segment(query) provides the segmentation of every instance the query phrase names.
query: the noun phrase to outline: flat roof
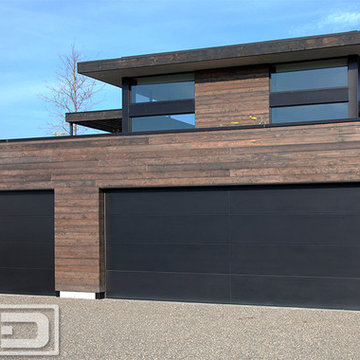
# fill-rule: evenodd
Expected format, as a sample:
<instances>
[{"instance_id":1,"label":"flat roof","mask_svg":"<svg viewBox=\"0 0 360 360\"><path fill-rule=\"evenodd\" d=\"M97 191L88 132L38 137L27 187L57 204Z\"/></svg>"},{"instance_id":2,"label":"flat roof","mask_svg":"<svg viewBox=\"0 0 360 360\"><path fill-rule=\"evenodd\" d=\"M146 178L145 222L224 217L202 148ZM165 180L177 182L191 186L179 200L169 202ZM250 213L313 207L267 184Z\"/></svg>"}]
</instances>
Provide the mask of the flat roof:
<instances>
[{"instance_id":1,"label":"flat roof","mask_svg":"<svg viewBox=\"0 0 360 360\"><path fill-rule=\"evenodd\" d=\"M293 61L300 61L354 55L360 55L360 30L342 33L321 35L252 43L170 52L124 57L114 59L78 62L78 73L117 86L121 86L122 78L175 73L188 72L216 68L277 63Z\"/></svg>"}]
</instances>

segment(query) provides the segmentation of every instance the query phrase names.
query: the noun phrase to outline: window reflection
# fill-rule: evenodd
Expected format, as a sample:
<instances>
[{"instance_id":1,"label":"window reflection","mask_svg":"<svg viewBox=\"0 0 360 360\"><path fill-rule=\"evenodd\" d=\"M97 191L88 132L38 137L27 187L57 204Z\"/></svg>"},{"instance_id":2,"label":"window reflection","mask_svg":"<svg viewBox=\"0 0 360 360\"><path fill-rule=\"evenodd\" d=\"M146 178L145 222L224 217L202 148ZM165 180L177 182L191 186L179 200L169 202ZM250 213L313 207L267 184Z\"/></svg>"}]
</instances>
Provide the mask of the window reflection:
<instances>
[{"instance_id":1,"label":"window reflection","mask_svg":"<svg viewBox=\"0 0 360 360\"><path fill-rule=\"evenodd\" d=\"M295 106L279 107L275 107L271 109L271 119L272 123L302 122L309 121L329 120L334 119L343 119L348 117L348 102L342 103L335 103L323 104L309 105Z\"/></svg>"},{"instance_id":2,"label":"window reflection","mask_svg":"<svg viewBox=\"0 0 360 360\"><path fill-rule=\"evenodd\" d=\"M156 116L136 117L131 119L131 128L133 132L146 131L169 130L184 129L188 129L195 128L195 114L194 113L190 114L180 114L168 115Z\"/></svg>"},{"instance_id":3,"label":"window reflection","mask_svg":"<svg viewBox=\"0 0 360 360\"><path fill-rule=\"evenodd\" d=\"M327 61L309 62L277 65L271 75L271 92L292 91L315 89L325 88L344 87L348 86L348 79L346 59L336 59Z\"/></svg>"},{"instance_id":4,"label":"window reflection","mask_svg":"<svg viewBox=\"0 0 360 360\"><path fill-rule=\"evenodd\" d=\"M131 99L132 103L154 102L161 101L168 101L188 99L193 99L195 95L194 76L193 74L179 74L177 75L172 75L152 77L140 78L134 79L134 83L131 87Z\"/></svg>"}]
</instances>

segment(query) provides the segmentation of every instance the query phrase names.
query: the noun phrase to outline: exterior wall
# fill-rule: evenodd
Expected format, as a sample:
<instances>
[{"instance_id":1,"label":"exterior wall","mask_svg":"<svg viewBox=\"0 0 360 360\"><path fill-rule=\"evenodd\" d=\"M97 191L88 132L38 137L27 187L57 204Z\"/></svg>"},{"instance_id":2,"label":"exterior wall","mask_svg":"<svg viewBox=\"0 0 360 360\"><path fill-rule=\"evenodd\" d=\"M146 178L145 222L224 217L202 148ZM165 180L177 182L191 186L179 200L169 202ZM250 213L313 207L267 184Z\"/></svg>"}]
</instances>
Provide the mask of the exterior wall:
<instances>
[{"instance_id":1,"label":"exterior wall","mask_svg":"<svg viewBox=\"0 0 360 360\"><path fill-rule=\"evenodd\" d=\"M252 125L261 123L269 123L269 95L270 89L269 66L259 66L243 67L201 71L195 73L195 107L196 127L216 127L236 125ZM248 117L255 116L258 120L253 120Z\"/></svg>"},{"instance_id":2,"label":"exterior wall","mask_svg":"<svg viewBox=\"0 0 360 360\"><path fill-rule=\"evenodd\" d=\"M104 291L104 278L103 199L101 190L109 187L178 186L204 185L340 182L360 182L360 122L345 122L334 124L316 124L300 126L243 129L149 135L61 138L46 141L0 142L0 190L55 189L55 215L56 291L80 291L99 292Z\"/></svg>"},{"instance_id":3,"label":"exterior wall","mask_svg":"<svg viewBox=\"0 0 360 360\"><path fill-rule=\"evenodd\" d=\"M105 273L103 257L104 246L103 241L103 209L102 194L96 186L88 186L89 182L84 182L84 186L78 185L68 187L57 186L55 190L55 276L56 290L67 291L83 291L100 292L104 291L104 281Z\"/></svg>"}]
</instances>

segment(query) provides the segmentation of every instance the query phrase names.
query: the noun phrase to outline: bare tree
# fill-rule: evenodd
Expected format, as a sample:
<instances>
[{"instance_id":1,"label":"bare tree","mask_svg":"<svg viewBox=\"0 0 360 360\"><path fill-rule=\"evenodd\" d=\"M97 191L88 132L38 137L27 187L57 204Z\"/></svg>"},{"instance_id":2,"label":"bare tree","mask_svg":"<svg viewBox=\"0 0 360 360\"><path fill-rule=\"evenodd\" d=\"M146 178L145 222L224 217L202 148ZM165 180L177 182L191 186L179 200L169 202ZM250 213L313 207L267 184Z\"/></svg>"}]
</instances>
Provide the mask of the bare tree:
<instances>
[{"instance_id":1,"label":"bare tree","mask_svg":"<svg viewBox=\"0 0 360 360\"><path fill-rule=\"evenodd\" d=\"M48 93L39 96L47 103L46 108L51 116L51 120L49 123L49 128L60 132L70 133L69 125L65 122L65 112L71 112L86 111L93 103L93 96L100 90L97 86L96 82L82 75L77 73L77 63L83 59L82 54L76 49L75 44L71 44L71 53L68 55L60 55L61 66L56 73L56 81L54 85L47 85ZM74 125L74 135L78 134L77 125Z\"/></svg>"}]
</instances>

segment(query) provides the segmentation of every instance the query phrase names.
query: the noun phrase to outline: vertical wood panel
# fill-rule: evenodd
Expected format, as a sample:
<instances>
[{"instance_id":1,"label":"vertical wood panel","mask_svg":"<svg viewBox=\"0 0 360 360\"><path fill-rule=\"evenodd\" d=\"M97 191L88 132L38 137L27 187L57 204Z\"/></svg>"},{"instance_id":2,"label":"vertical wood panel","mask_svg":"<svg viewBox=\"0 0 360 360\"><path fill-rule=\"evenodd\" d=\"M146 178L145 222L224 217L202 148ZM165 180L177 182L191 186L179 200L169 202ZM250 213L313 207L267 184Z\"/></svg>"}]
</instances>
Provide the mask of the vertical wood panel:
<instances>
[{"instance_id":1,"label":"vertical wood panel","mask_svg":"<svg viewBox=\"0 0 360 360\"><path fill-rule=\"evenodd\" d=\"M216 127L236 125L251 125L269 122L269 70L268 66L256 66L250 67L229 68L217 70L201 71L195 73L195 113L196 127ZM250 116L258 118L252 120Z\"/></svg>"},{"instance_id":2,"label":"vertical wood panel","mask_svg":"<svg viewBox=\"0 0 360 360\"><path fill-rule=\"evenodd\" d=\"M84 192L82 187L58 187L55 191L55 270L56 290L71 291L75 289L79 291L102 292L103 288L100 269L103 265L100 256L103 244L102 237L102 223L100 220L102 204L101 198L99 195L95 197L92 195L98 193L98 188L93 188L90 193L88 188ZM93 213L89 212L93 209L97 211ZM78 201L79 196L84 200ZM76 213L72 212L76 209Z\"/></svg>"}]
</instances>

